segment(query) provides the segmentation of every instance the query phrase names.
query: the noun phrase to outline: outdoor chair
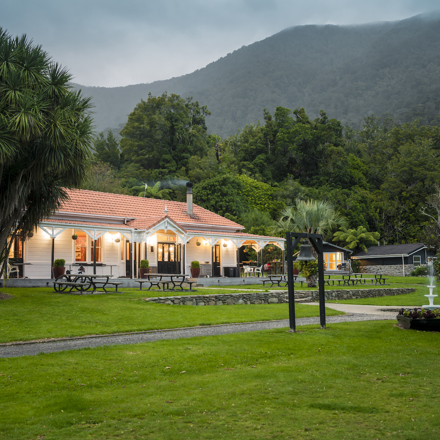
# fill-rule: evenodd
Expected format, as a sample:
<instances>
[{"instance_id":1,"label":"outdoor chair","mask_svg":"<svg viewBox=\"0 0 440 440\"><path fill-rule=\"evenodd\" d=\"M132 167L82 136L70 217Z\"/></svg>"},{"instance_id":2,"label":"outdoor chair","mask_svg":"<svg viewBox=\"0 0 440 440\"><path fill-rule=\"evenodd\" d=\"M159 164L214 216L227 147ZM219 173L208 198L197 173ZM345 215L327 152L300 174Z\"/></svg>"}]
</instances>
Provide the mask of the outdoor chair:
<instances>
[{"instance_id":1,"label":"outdoor chair","mask_svg":"<svg viewBox=\"0 0 440 440\"><path fill-rule=\"evenodd\" d=\"M258 273L258 276L262 276L263 275L262 271L263 269L263 265L259 266L261 267L256 267L254 270L255 275L256 277Z\"/></svg>"},{"instance_id":2,"label":"outdoor chair","mask_svg":"<svg viewBox=\"0 0 440 440\"><path fill-rule=\"evenodd\" d=\"M15 273L17 278L19 277L19 267L17 266L12 265L9 263L7 263L8 275L9 276L13 273Z\"/></svg>"},{"instance_id":3,"label":"outdoor chair","mask_svg":"<svg viewBox=\"0 0 440 440\"><path fill-rule=\"evenodd\" d=\"M253 272L254 268L250 266L243 266L244 271L244 275L251 276L249 275L253 274Z\"/></svg>"}]
</instances>

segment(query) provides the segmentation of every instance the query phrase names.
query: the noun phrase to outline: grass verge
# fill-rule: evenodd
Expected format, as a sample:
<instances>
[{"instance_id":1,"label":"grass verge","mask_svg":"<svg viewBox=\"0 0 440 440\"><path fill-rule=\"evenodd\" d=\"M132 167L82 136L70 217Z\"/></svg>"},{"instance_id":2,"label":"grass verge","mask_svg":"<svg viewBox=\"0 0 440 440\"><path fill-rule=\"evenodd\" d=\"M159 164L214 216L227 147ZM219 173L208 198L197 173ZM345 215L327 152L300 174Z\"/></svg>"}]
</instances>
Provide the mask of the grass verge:
<instances>
[{"instance_id":1,"label":"grass verge","mask_svg":"<svg viewBox=\"0 0 440 440\"><path fill-rule=\"evenodd\" d=\"M149 330L219 324L288 319L288 304L248 305L200 307L194 306L172 306L148 303L143 300L147 295L137 289L125 289L125 294L91 295L67 295L56 293L50 288L3 288L0 292L12 295L9 300L0 300L0 342L4 342L50 338ZM306 317L319 316L319 307L297 304L296 309L296 317ZM327 315L336 315L342 313L327 309Z\"/></svg>"},{"instance_id":2,"label":"grass verge","mask_svg":"<svg viewBox=\"0 0 440 440\"><path fill-rule=\"evenodd\" d=\"M440 409L437 403L437 391L440 386L440 377L437 373L439 354L439 334L400 330L387 321L333 324L326 330L318 330L315 326L301 327L301 333L294 334L279 330L91 349L21 358L0 359L0 437L5 440L20 439L153 439L157 440L192 439L309 439L332 440L351 439L368 440L389 438L395 440L435 439L440 437Z\"/></svg>"}]
</instances>

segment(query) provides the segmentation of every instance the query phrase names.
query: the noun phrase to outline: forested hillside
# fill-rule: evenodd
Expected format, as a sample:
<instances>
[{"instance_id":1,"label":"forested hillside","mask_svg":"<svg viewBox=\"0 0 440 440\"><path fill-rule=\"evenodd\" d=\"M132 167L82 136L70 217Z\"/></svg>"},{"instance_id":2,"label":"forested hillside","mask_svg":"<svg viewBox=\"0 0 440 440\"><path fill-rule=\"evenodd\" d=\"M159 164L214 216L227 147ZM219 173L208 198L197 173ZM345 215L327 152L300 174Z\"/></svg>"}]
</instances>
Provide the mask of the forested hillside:
<instances>
[{"instance_id":1,"label":"forested hillside","mask_svg":"<svg viewBox=\"0 0 440 440\"><path fill-rule=\"evenodd\" d=\"M424 125L417 121L402 124L389 118L367 117L359 131L343 126L339 120L329 118L323 110L317 118L311 118L303 108L292 110L278 105L274 113L265 110L262 124L247 124L237 133L225 138L207 132L206 121L209 117L209 108L174 94L164 94L157 97L151 95L135 107L121 133L122 137L119 144L110 131L106 137L102 132L95 142L94 161L84 188L95 190L185 201L185 181L194 182L194 202L206 208L243 224L249 232L267 235L277 234L277 222L287 207L297 207L300 200L326 201L346 220L348 229L377 233L382 243L424 242L435 249L440 247L440 126ZM330 230L325 239L331 240L336 230Z\"/></svg>"},{"instance_id":2,"label":"forested hillside","mask_svg":"<svg viewBox=\"0 0 440 440\"><path fill-rule=\"evenodd\" d=\"M292 109L304 107L310 118L318 117L322 108L331 117L340 120L342 124L360 128L365 115L390 113L399 122L410 121L416 113L423 123L431 124L440 112L440 15L427 17L415 17L397 22L355 26L301 26L287 29L269 38L238 50L189 75L153 83L113 88L75 86L93 98L95 123L98 131L113 127L117 133L127 121L127 117L141 99L147 100L149 91L156 97L166 91L186 97L191 96L209 109L211 114L206 121L210 133L227 136L248 124L263 119L263 108L273 113L277 105Z\"/></svg>"}]
</instances>

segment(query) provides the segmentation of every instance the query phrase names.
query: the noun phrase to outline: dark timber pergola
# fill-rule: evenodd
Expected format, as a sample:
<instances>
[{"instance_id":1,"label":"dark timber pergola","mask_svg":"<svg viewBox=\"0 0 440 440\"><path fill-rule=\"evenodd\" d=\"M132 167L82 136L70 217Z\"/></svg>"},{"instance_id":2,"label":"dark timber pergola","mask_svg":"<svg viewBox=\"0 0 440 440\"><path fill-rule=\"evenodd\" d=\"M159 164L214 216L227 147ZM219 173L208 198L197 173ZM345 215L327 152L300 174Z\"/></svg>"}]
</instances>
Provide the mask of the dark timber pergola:
<instances>
[{"instance_id":1,"label":"dark timber pergola","mask_svg":"<svg viewBox=\"0 0 440 440\"><path fill-rule=\"evenodd\" d=\"M292 332L296 331L295 315L294 292L293 259L293 254L296 247L303 238L309 239L318 256L319 295L320 321L321 328L325 329L326 325L325 308L324 270L323 243L323 239L321 234L296 233L288 232L286 236L287 267L288 281L289 314L289 325Z\"/></svg>"}]
</instances>

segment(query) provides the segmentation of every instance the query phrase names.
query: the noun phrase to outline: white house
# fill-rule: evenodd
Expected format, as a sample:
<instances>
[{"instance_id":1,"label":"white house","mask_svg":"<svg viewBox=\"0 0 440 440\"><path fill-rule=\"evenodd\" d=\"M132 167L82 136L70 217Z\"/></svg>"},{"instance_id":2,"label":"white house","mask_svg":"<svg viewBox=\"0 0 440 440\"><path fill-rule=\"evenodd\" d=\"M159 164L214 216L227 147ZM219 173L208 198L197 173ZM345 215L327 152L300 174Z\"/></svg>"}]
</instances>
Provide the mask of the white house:
<instances>
[{"instance_id":1,"label":"white house","mask_svg":"<svg viewBox=\"0 0 440 440\"><path fill-rule=\"evenodd\" d=\"M193 204L192 195L192 184L187 183L187 202L177 202L82 190L67 190L69 198L52 217L40 222L33 236L23 240L17 238L10 251L10 261L20 267L21 276L36 279L51 279L51 269L54 259L65 259L67 269L83 264L88 273L111 273L116 277L137 278L140 259L148 259L152 270L161 273L190 273L190 262L197 259L201 264L203 276L223 276L225 272L231 274L230 268L238 268L240 264L238 249L242 246L252 245L258 252L270 243L284 249L284 239L276 237L257 236L241 232L245 227ZM238 271L232 270L233 274L238 275Z\"/></svg>"}]
</instances>

